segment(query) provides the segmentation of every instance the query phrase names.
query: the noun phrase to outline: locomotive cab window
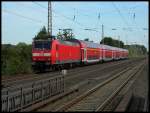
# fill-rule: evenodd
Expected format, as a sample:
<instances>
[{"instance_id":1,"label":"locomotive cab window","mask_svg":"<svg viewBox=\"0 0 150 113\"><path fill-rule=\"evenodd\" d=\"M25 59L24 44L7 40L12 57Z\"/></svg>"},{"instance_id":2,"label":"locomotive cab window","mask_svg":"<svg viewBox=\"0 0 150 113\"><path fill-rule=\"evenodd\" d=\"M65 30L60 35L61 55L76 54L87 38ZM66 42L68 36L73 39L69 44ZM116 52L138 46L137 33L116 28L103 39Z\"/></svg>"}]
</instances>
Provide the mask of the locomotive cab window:
<instances>
[{"instance_id":1,"label":"locomotive cab window","mask_svg":"<svg viewBox=\"0 0 150 113\"><path fill-rule=\"evenodd\" d=\"M51 41L35 41L34 44L34 49L43 49L50 50L51 48Z\"/></svg>"}]
</instances>

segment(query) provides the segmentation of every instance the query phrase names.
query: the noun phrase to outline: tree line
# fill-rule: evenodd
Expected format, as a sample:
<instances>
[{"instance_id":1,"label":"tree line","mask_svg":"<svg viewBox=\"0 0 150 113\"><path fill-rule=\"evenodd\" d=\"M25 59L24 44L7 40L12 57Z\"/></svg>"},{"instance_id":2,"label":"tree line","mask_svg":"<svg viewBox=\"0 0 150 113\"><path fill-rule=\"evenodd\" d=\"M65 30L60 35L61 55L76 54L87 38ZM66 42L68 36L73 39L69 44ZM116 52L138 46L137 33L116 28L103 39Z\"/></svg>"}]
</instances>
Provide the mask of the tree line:
<instances>
[{"instance_id":1,"label":"tree line","mask_svg":"<svg viewBox=\"0 0 150 113\"><path fill-rule=\"evenodd\" d=\"M44 39L45 40L49 38L54 39L64 40L71 39L75 38L74 34L72 33L72 29L58 29L60 30L57 35L58 36L51 36L47 33L49 32L47 31L45 26L43 26L41 30L36 34L38 35L35 35L34 39L36 40L40 39Z\"/></svg>"},{"instance_id":2,"label":"tree line","mask_svg":"<svg viewBox=\"0 0 150 113\"><path fill-rule=\"evenodd\" d=\"M125 45L124 48L127 49L128 49L129 53L129 57L137 57L144 56L148 54L148 52L145 46L144 45L134 44L132 45Z\"/></svg>"},{"instance_id":3,"label":"tree line","mask_svg":"<svg viewBox=\"0 0 150 113\"><path fill-rule=\"evenodd\" d=\"M119 40L114 39L111 37L104 37L100 42L100 44L104 44L116 47L124 48L124 42Z\"/></svg>"}]
</instances>

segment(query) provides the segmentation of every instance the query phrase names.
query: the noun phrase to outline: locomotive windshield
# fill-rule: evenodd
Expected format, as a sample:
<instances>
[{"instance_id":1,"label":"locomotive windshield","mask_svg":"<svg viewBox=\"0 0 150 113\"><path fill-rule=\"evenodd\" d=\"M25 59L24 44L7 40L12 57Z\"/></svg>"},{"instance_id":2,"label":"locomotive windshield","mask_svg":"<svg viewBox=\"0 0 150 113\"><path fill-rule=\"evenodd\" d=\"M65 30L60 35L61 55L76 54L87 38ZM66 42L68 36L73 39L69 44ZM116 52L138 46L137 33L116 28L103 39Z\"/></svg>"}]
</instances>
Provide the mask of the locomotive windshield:
<instances>
[{"instance_id":1,"label":"locomotive windshield","mask_svg":"<svg viewBox=\"0 0 150 113\"><path fill-rule=\"evenodd\" d=\"M35 41L34 44L34 49L47 49L47 50L51 49L51 41Z\"/></svg>"}]
</instances>

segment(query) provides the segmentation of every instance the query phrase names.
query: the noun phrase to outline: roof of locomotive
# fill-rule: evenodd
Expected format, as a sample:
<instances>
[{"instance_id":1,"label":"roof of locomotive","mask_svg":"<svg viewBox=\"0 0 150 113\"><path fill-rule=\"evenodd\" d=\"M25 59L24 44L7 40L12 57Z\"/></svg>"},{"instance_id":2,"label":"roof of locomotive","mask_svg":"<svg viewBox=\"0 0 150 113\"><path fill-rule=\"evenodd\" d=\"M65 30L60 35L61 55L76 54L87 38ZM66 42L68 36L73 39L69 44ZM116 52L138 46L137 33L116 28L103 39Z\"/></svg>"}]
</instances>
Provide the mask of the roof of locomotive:
<instances>
[{"instance_id":1,"label":"roof of locomotive","mask_svg":"<svg viewBox=\"0 0 150 113\"><path fill-rule=\"evenodd\" d=\"M68 40L59 40L57 41L61 44L73 46L78 46L81 45L77 42Z\"/></svg>"},{"instance_id":2,"label":"roof of locomotive","mask_svg":"<svg viewBox=\"0 0 150 113\"><path fill-rule=\"evenodd\" d=\"M79 43L74 41L73 43L73 41L65 40L53 39L55 40L45 39L37 39L39 40L35 40L32 42L37 42L50 41L51 42L52 41L56 41L60 43L61 44L72 46L79 46L80 44Z\"/></svg>"}]
</instances>

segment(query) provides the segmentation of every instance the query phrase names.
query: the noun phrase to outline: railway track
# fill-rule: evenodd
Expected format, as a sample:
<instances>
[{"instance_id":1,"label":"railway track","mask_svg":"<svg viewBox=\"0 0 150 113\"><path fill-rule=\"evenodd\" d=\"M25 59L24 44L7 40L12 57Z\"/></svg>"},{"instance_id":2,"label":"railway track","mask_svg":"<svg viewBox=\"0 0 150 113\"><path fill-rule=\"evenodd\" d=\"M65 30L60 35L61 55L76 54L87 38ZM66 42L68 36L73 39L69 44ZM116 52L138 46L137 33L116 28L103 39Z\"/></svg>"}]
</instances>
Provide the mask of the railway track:
<instances>
[{"instance_id":1,"label":"railway track","mask_svg":"<svg viewBox=\"0 0 150 113\"><path fill-rule=\"evenodd\" d=\"M66 89L71 89L75 88L78 89L78 92L76 92L73 94L72 94L68 97L63 97L62 101L60 98L59 101L55 102L49 102L49 105L47 102L46 106L43 106L42 108L42 106L36 109L32 109L38 111L54 111L59 107L57 106L62 106L60 105L67 102L67 101L72 99L84 92L88 89L92 88L93 87L98 83L96 82L101 82L116 74L117 73L121 72L120 71L125 69L130 65L130 66L134 64L135 66L135 63L130 63L130 64L122 65L122 68L121 66L119 70L119 68L112 72L108 72L110 73L105 75L107 76L101 76L101 77L97 75L98 76L85 80L87 79L83 76L82 76L84 80L84 81L80 79L79 78L77 83L77 78L71 80L71 79L66 80L65 85ZM75 81L76 83L76 85L72 85L71 82L68 81Z\"/></svg>"},{"instance_id":2,"label":"railway track","mask_svg":"<svg viewBox=\"0 0 150 113\"><path fill-rule=\"evenodd\" d=\"M46 73L38 74L34 74L26 76L14 78L15 79L10 79L2 80L2 83L3 87L8 87L13 85L14 87L15 84L19 85L17 84L21 84L25 82L28 83L26 82L30 82L34 80L44 79L47 78L59 75L62 73L59 72L54 72L50 73ZM72 74L76 72L76 70L79 72L85 72L83 71L89 68L88 66L85 67L81 67L82 69L79 68L70 70L69 69L69 73L73 73ZM122 63L123 62L116 63L112 62L113 65ZM99 66L95 65L93 65L97 67ZM106 65L107 67L107 64Z\"/></svg>"},{"instance_id":3,"label":"railway track","mask_svg":"<svg viewBox=\"0 0 150 113\"><path fill-rule=\"evenodd\" d=\"M103 80L104 79L109 77L110 76L111 76L117 72L119 72L123 69L127 68L128 66L137 62L137 60L133 60L132 61L124 62L118 64L108 65L106 67L104 66L100 68L93 68L89 70L87 70L81 73L82 72L78 72L74 75L70 74L72 75L69 75L65 78L66 82L66 87L68 90L68 85L69 87L78 83L78 81L83 81L87 80L87 81L94 78L95 79L99 79L99 78ZM138 61L142 61L140 60L138 60Z\"/></svg>"},{"instance_id":4,"label":"railway track","mask_svg":"<svg viewBox=\"0 0 150 113\"><path fill-rule=\"evenodd\" d=\"M101 68L99 69L100 73L96 73L98 71L97 69L94 71L93 69L91 72L83 70L82 74L80 71L80 76L77 76L75 72L74 73L73 75L67 75L65 79L65 88L64 93L57 96L57 97L53 97L49 100L51 101L58 100L58 99L59 98L62 98L60 99L59 100L61 100L61 99L66 97L66 95L69 96L67 95L72 95L73 93L74 97L78 95L79 93L78 94L75 92L79 92L82 91L81 88L81 87L85 87L82 89L86 89L85 86L87 86L89 88L98 83L95 81L103 81L103 80L108 78L112 75L119 72L124 69L128 67L128 65L132 65L136 63L137 61L141 61L143 59L139 60L133 60L130 62L131 61L126 61L126 63L124 62L117 64L119 63L116 63L112 65L108 66L109 64L108 65L107 64L105 69L101 69ZM102 73L100 74L104 74L105 72L105 76L101 76L98 74ZM94 81L95 84L89 82ZM43 103L39 106L43 106L42 104L45 102L41 101ZM93 68L95 68L95 66L98 66L96 65L94 65ZM92 84L91 86L89 87L89 84ZM41 81L44 81L43 78ZM83 90L84 93L86 91L84 90ZM109 69L110 72L108 72ZM44 82L42 82L43 85ZM47 104L47 102L44 103ZM27 108L28 110L30 109L28 108ZM69 98L71 99L70 96ZM115 68L115 72L114 70ZM80 91L78 91L79 89ZM106 73L107 72L107 75ZM88 78L85 78L86 77ZM75 96L74 94L75 93ZM32 109L31 110L32 112Z\"/></svg>"},{"instance_id":5,"label":"railway track","mask_svg":"<svg viewBox=\"0 0 150 113\"><path fill-rule=\"evenodd\" d=\"M118 93L128 82L141 68L143 65L144 64L140 64L133 68L134 67L130 67L105 81L104 82L99 84L95 87L86 92L78 97L62 106L55 110L58 111L102 111L106 106L112 99L112 98L118 94Z\"/></svg>"},{"instance_id":6,"label":"railway track","mask_svg":"<svg viewBox=\"0 0 150 113\"><path fill-rule=\"evenodd\" d=\"M3 86L2 88L12 87L13 86L21 84L25 84L35 81L42 80L43 78L43 80L48 78L51 77L57 76L61 74L61 72L53 72L49 73L46 73L38 75L38 74L29 75L29 76L18 77L14 79L10 79L2 80L2 86ZM102 66L102 69L108 68L109 67L118 65L123 64L127 62L131 62L133 61L124 60L126 61L111 62L109 63L111 64L106 63L101 65L101 64L96 65L92 65L83 67L78 67L74 69L69 70L68 73L69 77L71 74L71 76L76 74L77 72L79 73L83 73L89 71L90 66L91 67L94 68L92 67L97 68L101 68ZM137 60L136 58L135 62Z\"/></svg>"},{"instance_id":7,"label":"railway track","mask_svg":"<svg viewBox=\"0 0 150 113\"><path fill-rule=\"evenodd\" d=\"M22 75L21 76L12 78L12 77L8 79L4 79L2 80L2 84L4 87L8 87L15 84L23 83L25 81L26 82L30 81L29 82L35 79L44 79L44 78L53 76L60 75L60 72L59 71L55 71L53 72L49 72L36 74ZM98 66L101 66L101 64L97 64L99 65L90 65L82 67L78 67L74 69L69 70L69 73L73 73L77 71L76 70L79 72L85 72L83 71L87 69L91 66L95 66L96 69ZM119 64L123 62L124 61L120 61L116 62L109 62L111 66L112 63L113 64ZM102 65L106 65L106 66L109 64L106 63ZM126 62L125 60L124 62Z\"/></svg>"}]
</instances>

